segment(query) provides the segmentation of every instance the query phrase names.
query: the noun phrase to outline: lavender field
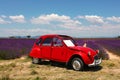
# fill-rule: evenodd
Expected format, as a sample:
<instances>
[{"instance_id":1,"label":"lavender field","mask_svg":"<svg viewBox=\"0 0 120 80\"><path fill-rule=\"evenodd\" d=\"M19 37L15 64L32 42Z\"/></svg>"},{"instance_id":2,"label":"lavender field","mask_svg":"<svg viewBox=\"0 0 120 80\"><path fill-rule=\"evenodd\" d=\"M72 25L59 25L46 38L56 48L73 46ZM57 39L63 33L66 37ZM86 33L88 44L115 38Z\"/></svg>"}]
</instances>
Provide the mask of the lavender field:
<instances>
[{"instance_id":1,"label":"lavender field","mask_svg":"<svg viewBox=\"0 0 120 80\"><path fill-rule=\"evenodd\" d=\"M101 39L99 40L95 40L95 44L96 42L99 46L103 47L113 53L119 56L120 56L120 39L102 39L104 40Z\"/></svg>"},{"instance_id":2,"label":"lavender field","mask_svg":"<svg viewBox=\"0 0 120 80\"><path fill-rule=\"evenodd\" d=\"M12 59L20 57L24 55L28 55L28 54L30 51L36 39L0 39L0 59ZM111 52L115 54L120 56L120 39L116 38L117 39L75 39L78 45L83 46L85 42L87 45L87 47L89 47L95 50L100 50L100 56L104 59L108 59L109 57L109 56L105 50L106 49Z\"/></svg>"},{"instance_id":3,"label":"lavender field","mask_svg":"<svg viewBox=\"0 0 120 80\"><path fill-rule=\"evenodd\" d=\"M0 39L0 59L12 59L20 57L24 55L28 55L28 54L32 47L35 40L36 39Z\"/></svg>"}]
</instances>

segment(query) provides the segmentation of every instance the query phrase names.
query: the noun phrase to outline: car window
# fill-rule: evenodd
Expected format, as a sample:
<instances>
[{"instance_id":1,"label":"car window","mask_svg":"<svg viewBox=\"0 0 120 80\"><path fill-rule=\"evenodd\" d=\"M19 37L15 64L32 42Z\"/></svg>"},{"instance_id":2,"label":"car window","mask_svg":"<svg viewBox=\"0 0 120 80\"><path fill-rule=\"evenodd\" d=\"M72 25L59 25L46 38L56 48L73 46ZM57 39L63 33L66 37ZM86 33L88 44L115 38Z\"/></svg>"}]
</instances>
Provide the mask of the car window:
<instances>
[{"instance_id":1,"label":"car window","mask_svg":"<svg viewBox=\"0 0 120 80\"><path fill-rule=\"evenodd\" d=\"M62 46L62 40L58 38L53 38L53 46Z\"/></svg>"},{"instance_id":2,"label":"car window","mask_svg":"<svg viewBox=\"0 0 120 80\"><path fill-rule=\"evenodd\" d=\"M51 46L52 38L46 38L43 42L42 46Z\"/></svg>"}]
</instances>

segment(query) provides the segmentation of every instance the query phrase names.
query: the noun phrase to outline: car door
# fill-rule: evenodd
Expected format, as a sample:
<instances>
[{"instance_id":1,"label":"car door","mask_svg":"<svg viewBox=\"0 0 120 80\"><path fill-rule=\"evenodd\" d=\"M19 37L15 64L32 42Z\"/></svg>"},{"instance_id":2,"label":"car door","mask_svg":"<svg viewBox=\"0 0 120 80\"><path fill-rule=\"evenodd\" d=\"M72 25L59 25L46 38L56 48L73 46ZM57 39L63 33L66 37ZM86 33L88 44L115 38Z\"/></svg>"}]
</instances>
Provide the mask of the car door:
<instances>
[{"instance_id":1,"label":"car door","mask_svg":"<svg viewBox=\"0 0 120 80\"><path fill-rule=\"evenodd\" d=\"M51 58L54 60L60 61L64 61L65 56L64 47L61 39L56 37L54 39L53 37L53 42L52 51Z\"/></svg>"},{"instance_id":2,"label":"car door","mask_svg":"<svg viewBox=\"0 0 120 80\"><path fill-rule=\"evenodd\" d=\"M42 58L46 59L50 59L51 53L52 46L51 48L52 44L52 38L50 37L48 38L46 38L43 42L41 46L41 54Z\"/></svg>"}]
</instances>

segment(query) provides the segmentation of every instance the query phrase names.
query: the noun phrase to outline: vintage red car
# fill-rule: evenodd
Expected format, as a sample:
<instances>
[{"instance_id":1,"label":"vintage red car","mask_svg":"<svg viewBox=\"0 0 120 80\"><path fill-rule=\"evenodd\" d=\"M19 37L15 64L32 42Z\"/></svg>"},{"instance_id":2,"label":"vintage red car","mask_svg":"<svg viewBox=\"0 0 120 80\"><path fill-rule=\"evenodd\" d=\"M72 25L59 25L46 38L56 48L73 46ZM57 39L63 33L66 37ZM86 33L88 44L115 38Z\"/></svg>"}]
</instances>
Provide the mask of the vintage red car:
<instances>
[{"instance_id":1,"label":"vintage red car","mask_svg":"<svg viewBox=\"0 0 120 80\"><path fill-rule=\"evenodd\" d=\"M98 57L98 55L99 51L95 51L92 49L87 47L79 46L78 46L73 38L69 36L64 35L60 35L54 34L55 35L50 34L52 35L44 35L37 39L29 55L30 55L31 58L32 56L32 62L35 63L39 63L44 59L50 60L51 61L62 62L67 63L65 64L69 67L73 67L72 68L77 71L82 70L83 70L86 65L89 66L98 66L101 62L101 58Z\"/></svg>"}]
</instances>

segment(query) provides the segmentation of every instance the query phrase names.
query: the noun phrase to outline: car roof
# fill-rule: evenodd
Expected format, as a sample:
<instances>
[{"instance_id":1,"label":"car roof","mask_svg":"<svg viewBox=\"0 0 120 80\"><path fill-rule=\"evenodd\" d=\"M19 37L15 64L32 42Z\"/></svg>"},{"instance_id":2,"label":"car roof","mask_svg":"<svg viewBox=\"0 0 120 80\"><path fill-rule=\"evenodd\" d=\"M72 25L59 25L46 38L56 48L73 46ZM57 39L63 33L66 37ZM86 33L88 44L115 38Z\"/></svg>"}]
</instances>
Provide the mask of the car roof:
<instances>
[{"instance_id":1,"label":"car roof","mask_svg":"<svg viewBox=\"0 0 120 80\"><path fill-rule=\"evenodd\" d=\"M39 37L42 38L53 37L57 36L64 37L71 37L66 35L53 34L45 34L47 35L43 35Z\"/></svg>"}]
</instances>

